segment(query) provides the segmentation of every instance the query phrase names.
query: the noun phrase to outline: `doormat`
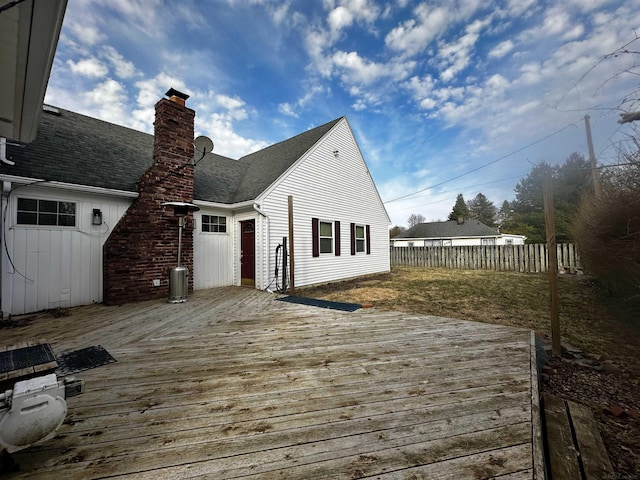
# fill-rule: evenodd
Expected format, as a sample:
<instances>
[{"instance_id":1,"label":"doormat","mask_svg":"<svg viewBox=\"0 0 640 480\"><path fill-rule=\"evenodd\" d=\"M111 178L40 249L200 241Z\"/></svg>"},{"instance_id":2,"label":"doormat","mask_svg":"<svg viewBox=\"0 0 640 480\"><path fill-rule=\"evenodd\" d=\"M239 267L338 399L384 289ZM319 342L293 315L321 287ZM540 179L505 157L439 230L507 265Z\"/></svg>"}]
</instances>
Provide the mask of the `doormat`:
<instances>
[{"instance_id":1,"label":"doormat","mask_svg":"<svg viewBox=\"0 0 640 480\"><path fill-rule=\"evenodd\" d=\"M0 352L0 374L28 368L57 361L50 344L38 344L40 345L31 346Z\"/></svg>"},{"instance_id":2,"label":"doormat","mask_svg":"<svg viewBox=\"0 0 640 480\"><path fill-rule=\"evenodd\" d=\"M67 375L113 363L117 361L101 346L99 345L61 354L57 356L57 361L60 367L55 371L59 375Z\"/></svg>"},{"instance_id":3,"label":"doormat","mask_svg":"<svg viewBox=\"0 0 640 480\"><path fill-rule=\"evenodd\" d=\"M279 298L276 300L292 303L305 305L337 310L341 311L352 312L361 308L360 304L329 301L305 297L291 296Z\"/></svg>"}]
</instances>

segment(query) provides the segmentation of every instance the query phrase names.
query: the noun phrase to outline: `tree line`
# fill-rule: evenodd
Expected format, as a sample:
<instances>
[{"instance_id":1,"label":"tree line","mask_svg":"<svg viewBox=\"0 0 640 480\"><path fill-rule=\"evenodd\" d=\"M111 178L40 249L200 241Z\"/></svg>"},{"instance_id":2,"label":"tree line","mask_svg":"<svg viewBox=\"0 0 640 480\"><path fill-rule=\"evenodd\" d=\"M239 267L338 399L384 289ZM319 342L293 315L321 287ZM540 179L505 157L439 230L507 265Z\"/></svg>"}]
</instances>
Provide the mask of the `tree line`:
<instances>
[{"instance_id":1,"label":"tree line","mask_svg":"<svg viewBox=\"0 0 640 480\"><path fill-rule=\"evenodd\" d=\"M467 202L462 193L458 194L447 220L474 219L503 233L526 235L528 243L542 243L546 242L543 202L543 178L548 171L552 176L554 188L554 202L556 222L556 238L558 243L571 243L571 224L584 193L593 190L592 169L589 161L578 153L572 153L561 165L553 166L544 162L533 166L530 172L515 185L515 197L512 201L504 200L499 208L482 193L479 193ZM408 220L409 228L426 221L422 214L412 214ZM406 229L395 225L390 231L392 238Z\"/></svg>"}]
</instances>

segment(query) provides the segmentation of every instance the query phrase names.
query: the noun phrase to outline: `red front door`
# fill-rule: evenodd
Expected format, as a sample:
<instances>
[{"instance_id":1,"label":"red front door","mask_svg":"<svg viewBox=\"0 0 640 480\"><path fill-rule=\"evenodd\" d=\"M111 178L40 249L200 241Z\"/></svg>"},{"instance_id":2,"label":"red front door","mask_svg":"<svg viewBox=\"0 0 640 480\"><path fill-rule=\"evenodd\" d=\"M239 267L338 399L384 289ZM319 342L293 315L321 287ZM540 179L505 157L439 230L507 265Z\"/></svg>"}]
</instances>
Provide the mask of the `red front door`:
<instances>
[{"instance_id":1,"label":"red front door","mask_svg":"<svg viewBox=\"0 0 640 480\"><path fill-rule=\"evenodd\" d=\"M240 221L241 237L241 285L255 285L255 220Z\"/></svg>"}]
</instances>

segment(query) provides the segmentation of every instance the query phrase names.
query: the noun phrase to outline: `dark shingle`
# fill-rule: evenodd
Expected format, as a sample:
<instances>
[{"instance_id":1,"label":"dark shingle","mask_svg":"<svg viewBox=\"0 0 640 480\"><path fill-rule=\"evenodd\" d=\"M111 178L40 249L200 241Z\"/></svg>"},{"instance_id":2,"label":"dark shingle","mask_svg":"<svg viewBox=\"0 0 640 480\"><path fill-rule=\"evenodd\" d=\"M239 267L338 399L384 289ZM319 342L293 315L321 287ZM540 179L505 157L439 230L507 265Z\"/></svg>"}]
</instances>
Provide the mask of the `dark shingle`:
<instances>
[{"instance_id":1,"label":"dark shingle","mask_svg":"<svg viewBox=\"0 0 640 480\"><path fill-rule=\"evenodd\" d=\"M478 221L479 220L466 220L461 225L456 221L421 223L407 230L394 238L396 239L405 238L442 238L465 237L479 237L494 236L499 234L497 231Z\"/></svg>"},{"instance_id":2,"label":"dark shingle","mask_svg":"<svg viewBox=\"0 0 640 480\"><path fill-rule=\"evenodd\" d=\"M148 134L58 108L59 114L43 112L36 139L24 148L9 146L8 153L15 166L4 165L0 166L0 173L11 175L135 192L137 182L152 162L153 146L153 136ZM199 161L195 169L194 188L194 199L228 204L256 198L338 122L340 118L237 160L211 153Z\"/></svg>"},{"instance_id":3,"label":"dark shingle","mask_svg":"<svg viewBox=\"0 0 640 480\"><path fill-rule=\"evenodd\" d=\"M15 164L14 166L2 165L0 171L5 174L99 187L129 191L136 191L136 182L152 162L153 137L147 134L68 111L59 108L60 115L43 112L35 141L22 148L9 147L8 152Z\"/></svg>"}]
</instances>

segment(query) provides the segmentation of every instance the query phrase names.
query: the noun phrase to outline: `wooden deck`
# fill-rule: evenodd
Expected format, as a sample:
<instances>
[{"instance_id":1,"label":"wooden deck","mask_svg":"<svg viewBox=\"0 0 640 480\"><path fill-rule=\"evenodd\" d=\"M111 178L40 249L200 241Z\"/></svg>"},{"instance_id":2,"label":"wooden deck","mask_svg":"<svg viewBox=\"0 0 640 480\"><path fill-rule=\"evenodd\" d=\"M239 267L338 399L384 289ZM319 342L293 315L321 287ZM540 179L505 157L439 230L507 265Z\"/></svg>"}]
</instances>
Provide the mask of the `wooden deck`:
<instances>
[{"instance_id":1,"label":"wooden deck","mask_svg":"<svg viewBox=\"0 0 640 480\"><path fill-rule=\"evenodd\" d=\"M185 305L154 301L118 307L97 305L72 309L71 316L41 319L25 327L0 331L1 344L47 339L57 353L102 344L118 362L78 374L86 379L86 393L68 400L68 417L56 438L13 455L23 470L5 478L72 479L104 478L201 479L259 478L264 479L329 479L534 478L536 404L532 406L531 337L529 331L435 317L368 310L347 313L275 301L276 295L245 288L233 287L196 292Z\"/></svg>"}]
</instances>

